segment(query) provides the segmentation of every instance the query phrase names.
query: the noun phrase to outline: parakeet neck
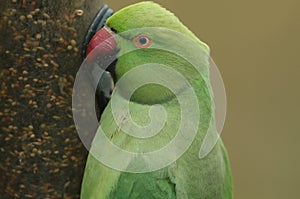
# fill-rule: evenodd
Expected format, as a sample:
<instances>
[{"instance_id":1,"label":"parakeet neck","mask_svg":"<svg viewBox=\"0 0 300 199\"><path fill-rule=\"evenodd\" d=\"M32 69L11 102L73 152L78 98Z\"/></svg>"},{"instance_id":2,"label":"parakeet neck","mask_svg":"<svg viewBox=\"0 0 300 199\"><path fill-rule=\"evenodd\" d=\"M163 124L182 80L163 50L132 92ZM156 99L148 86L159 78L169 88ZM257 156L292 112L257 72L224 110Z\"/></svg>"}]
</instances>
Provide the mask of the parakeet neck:
<instances>
[{"instance_id":1,"label":"parakeet neck","mask_svg":"<svg viewBox=\"0 0 300 199\"><path fill-rule=\"evenodd\" d=\"M132 101L143 104L160 104L171 100L186 89L190 87L197 87L197 82L207 77L207 74L200 74L195 67L189 62L176 54L161 50L148 49L146 50L133 51L119 58L116 67L116 73L118 85L122 94ZM198 58L200 64L203 65L204 71L208 70L207 64L205 61L205 57L201 58ZM133 89L135 89L133 93Z\"/></svg>"}]
</instances>

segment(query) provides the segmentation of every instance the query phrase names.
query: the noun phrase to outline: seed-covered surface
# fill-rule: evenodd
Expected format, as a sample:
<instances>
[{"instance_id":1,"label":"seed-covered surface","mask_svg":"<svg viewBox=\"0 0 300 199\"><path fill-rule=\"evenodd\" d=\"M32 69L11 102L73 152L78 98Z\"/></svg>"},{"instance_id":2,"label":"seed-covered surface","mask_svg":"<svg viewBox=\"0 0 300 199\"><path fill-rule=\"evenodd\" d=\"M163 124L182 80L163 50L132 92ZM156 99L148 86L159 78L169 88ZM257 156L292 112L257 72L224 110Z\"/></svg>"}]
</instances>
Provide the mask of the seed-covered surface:
<instances>
[{"instance_id":1,"label":"seed-covered surface","mask_svg":"<svg viewBox=\"0 0 300 199\"><path fill-rule=\"evenodd\" d=\"M56 198L79 198L80 187L87 153L77 134L72 117L72 91L74 79L82 60L80 55L82 41L89 24L95 13L102 5L86 5L86 1L81 0L67 1L53 0L49 1L35 0L2 0L0 8L0 113L0 198Z\"/></svg>"}]
</instances>

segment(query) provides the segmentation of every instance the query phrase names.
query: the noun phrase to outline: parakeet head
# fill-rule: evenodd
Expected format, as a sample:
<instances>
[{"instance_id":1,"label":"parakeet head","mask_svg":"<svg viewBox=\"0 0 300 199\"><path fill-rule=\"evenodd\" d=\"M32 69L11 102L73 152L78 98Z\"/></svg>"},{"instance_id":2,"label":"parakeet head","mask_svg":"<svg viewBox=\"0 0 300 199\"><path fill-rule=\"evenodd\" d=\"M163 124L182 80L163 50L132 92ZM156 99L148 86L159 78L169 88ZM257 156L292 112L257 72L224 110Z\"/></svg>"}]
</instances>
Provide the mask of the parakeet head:
<instances>
[{"instance_id":1,"label":"parakeet head","mask_svg":"<svg viewBox=\"0 0 300 199\"><path fill-rule=\"evenodd\" d=\"M87 49L87 55L97 48L97 54L107 56L118 51L119 55L117 61L108 69L113 75L116 83L126 74L132 70L142 65L148 64L148 74L132 75L119 85L123 93L128 92L132 84L149 75L153 78L163 78L168 76L175 86L175 90L172 91L164 86L152 83L139 87L131 97L132 101L151 104L169 100L178 92L182 91L186 85L177 82L175 76L170 78L171 74L166 74L165 70L158 71L156 66L155 71L151 71L151 64L160 65L165 65L170 67L184 76L189 82L199 78L199 74L188 60L185 59L173 51L168 51L167 48L177 49L193 58L198 57L203 60L203 63L208 60L209 48L206 44L200 41L188 28L184 26L174 14L157 4L149 1L142 2L126 7L115 13L107 20L105 27L98 31L91 40ZM188 43L192 41L200 45L203 52L193 52L196 50Z\"/></svg>"}]
</instances>

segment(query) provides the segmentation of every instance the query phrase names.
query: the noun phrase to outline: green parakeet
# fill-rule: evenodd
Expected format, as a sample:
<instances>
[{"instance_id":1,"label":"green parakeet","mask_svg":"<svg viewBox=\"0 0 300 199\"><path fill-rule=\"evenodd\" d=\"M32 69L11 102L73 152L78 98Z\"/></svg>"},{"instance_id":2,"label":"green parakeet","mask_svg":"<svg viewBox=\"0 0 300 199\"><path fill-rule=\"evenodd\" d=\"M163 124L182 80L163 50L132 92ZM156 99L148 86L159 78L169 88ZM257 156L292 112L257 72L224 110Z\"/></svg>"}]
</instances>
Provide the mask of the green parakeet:
<instances>
[{"instance_id":1,"label":"green parakeet","mask_svg":"<svg viewBox=\"0 0 300 199\"><path fill-rule=\"evenodd\" d=\"M90 42L88 53L93 50L97 53L106 55L113 51L119 54L118 58L110 72L114 72L114 79L117 84L114 92L100 119L100 125L92 144L85 169L81 192L81 199L229 199L233 198L231 171L225 147L220 138L215 144L211 151L203 158L198 157L200 148L212 123L214 127L214 104L209 83L209 47L201 41L170 12L156 3L150 2L140 2L120 10L109 17L104 28L99 31ZM210 132L213 138L218 134L216 130ZM175 140L171 148L165 147ZM198 127L193 135L194 127ZM102 42L102 47L96 47ZM198 118L196 121L188 118ZM118 150L110 145L117 146ZM181 122L185 123L182 127ZM198 49L194 44L198 45Z\"/></svg>"}]
</instances>

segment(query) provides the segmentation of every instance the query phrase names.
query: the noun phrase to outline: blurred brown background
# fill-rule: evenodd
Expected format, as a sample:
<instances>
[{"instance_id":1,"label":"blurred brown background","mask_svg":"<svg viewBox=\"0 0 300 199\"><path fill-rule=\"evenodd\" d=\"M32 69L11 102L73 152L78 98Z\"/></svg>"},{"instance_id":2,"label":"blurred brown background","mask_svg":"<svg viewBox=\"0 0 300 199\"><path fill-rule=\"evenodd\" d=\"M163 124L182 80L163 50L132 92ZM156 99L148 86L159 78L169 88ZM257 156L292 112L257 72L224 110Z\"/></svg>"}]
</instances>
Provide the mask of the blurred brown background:
<instances>
[{"instance_id":1,"label":"blurred brown background","mask_svg":"<svg viewBox=\"0 0 300 199\"><path fill-rule=\"evenodd\" d=\"M268 199L299 198L300 176L300 148L299 144L300 134L299 120L300 110L298 103L300 99L299 85L300 81L300 63L299 59L300 47L300 0L294 0L278 1L270 0L261 1L257 0L249 1L187 1L155 0L172 11L197 35L211 47L213 57L223 76L227 92L228 104L227 118L222 136L229 153L233 171L235 190L235 199ZM123 1L107 0L108 5L116 10L137 1L129 0Z\"/></svg>"}]
</instances>

